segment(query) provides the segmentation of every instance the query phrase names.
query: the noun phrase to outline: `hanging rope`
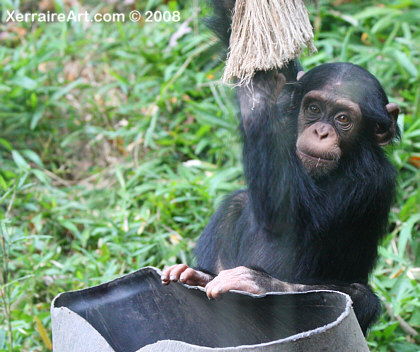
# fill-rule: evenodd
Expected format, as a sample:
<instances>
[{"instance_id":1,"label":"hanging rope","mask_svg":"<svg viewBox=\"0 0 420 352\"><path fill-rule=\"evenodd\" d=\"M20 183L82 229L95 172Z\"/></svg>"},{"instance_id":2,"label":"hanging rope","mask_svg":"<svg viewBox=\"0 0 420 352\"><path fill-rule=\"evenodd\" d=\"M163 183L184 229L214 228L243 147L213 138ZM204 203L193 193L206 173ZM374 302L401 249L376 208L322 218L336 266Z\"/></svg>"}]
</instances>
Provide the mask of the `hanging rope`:
<instances>
[{"instance_id":1,"label":"hanging rope","mask_svg":"<svg viewBox=\"0 0 420 352\"><path fill-rule=\"evenodd\" d=\"M257 70L269 70L275 68L280 68L289 61L301 55L304 47L308 47L310 54L316 51L313 41L313 31L309 19L307 10L303 0L236 0L233 16L229 50L226 67L222 79L225 83L230 83L232 79L236 79L235 85L241 85L248 84Z\"/></svg>"}]
</instances>

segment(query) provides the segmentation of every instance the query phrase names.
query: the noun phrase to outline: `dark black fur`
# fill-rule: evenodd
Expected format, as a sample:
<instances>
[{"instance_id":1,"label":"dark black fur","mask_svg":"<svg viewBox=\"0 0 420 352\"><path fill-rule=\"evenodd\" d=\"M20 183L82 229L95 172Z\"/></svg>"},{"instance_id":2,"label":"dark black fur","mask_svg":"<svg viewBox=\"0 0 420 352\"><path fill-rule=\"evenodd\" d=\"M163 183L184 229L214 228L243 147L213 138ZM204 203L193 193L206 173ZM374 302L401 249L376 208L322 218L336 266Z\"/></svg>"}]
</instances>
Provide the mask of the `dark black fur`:
<instances>
[{"instance_id":1,"label":"dark black fur","mask_svg":"<svg viewBox=\"0 0 420 352\"><path fill-rule=\"evenodd\" d=\"M200 238L195 251L199 268L216 275L222 270L242 266L259 270L282 281L314 286L307 287L335 289L348 293L353 299L355 312L364 333L380 311L379 300L368 286L368 276L375 264L378 243L386 230L389 212L395 189L395 171L382 150L375 142L374 133L377 124L383 129L389 128L392 122L385 109L388 100L380 84L375 77L362 68L351 64L337 63L322 65L306 73L300 81L287 83L279 98L273 103L270 94L274 89L275 76L274 72L259 72L253 80L253 93L265 98L263 103L251 106L251 94L247 88L239 88L238 93L241 102L241 130L243 138L244 169L248 188L229 195L214 215ZM318 180L311 178L296 155L297 119L301 99L307 91L320 89L336 80L346 82L342 91L360 105L363 116L363 127L351 149L344 152L337 169ZM226 12L225 1L213 1L219 21L217 26L225 31L228 27ZM296 77L298 67L294 64L282 70L288 77Z\"/></svg>"}]
</instances>

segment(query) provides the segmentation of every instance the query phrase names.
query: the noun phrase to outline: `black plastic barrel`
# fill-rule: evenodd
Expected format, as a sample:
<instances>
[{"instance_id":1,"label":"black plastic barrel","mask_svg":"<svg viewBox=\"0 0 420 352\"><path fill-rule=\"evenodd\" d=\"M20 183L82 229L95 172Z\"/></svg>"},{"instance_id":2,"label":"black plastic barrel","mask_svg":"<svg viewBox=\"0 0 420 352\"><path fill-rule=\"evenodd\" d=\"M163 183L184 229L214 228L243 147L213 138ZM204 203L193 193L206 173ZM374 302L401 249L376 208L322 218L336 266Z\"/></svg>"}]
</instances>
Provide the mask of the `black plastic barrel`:
<instances>
[{"instance_id":1,"label":"black plastic barrel","mask_svg":"<svg viewBox=\"0 0 420 352\"><path fill-rule=\"evenodd\" d=\"M264 296L259 296L238 292L227 293L219 300L209 300L201 288L172 283L167 286L161 285L160 270L148 267L101 285L78 291L61 294L54 299L51 309L53 332L53 344L55 352L116 352L215 351L321 351L360 352L369 351L352 309L350 297L337 291L313 291L302 293L271 293Z\"/></svg>"}]
</instances>

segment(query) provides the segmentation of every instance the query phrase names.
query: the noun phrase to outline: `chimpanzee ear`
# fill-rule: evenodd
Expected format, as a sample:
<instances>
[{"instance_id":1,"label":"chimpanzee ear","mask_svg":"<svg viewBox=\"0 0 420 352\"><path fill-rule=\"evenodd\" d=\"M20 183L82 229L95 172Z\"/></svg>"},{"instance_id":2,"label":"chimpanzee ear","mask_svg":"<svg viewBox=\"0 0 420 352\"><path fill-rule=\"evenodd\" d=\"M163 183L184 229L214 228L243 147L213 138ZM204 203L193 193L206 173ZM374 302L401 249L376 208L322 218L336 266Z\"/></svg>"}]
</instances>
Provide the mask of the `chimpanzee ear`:
<instances>
[{"instance_id":1,"label":"chimpanzee ear","mask_svg":"<svg viewBox=\"0 0 420 352\"><path fill-rule=\"evenodd\" d=\"M395 135L398 116L400 110L398 105L394 103L390 103L386 105L386 109L388 113L392 120L392 125L386 130L385 131L378 126L376 132L376 139L379 145L383 146L387 145L391 142Z\"/></svg>"},{"instance_id":2,"label":"chimpanzee ear","mask_svg":"<svg viewBox=\"0 0 420 352\"><path fill-rule=\"evenodd\" d=\"M389 115L393 120L396 125L397 121L400 110L399 106L395 103L390 103L386 105L386 109Z\"/></svg>"}]
</instances>

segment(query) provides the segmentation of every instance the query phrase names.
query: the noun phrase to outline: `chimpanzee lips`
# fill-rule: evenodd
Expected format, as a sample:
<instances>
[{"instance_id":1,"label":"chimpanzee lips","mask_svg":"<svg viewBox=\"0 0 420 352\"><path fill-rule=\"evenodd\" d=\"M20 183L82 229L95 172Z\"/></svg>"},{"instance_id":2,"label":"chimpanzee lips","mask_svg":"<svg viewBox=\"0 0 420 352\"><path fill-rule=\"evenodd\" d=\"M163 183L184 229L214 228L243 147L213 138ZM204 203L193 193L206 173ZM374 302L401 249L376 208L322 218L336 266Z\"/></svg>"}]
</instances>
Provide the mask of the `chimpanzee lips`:
<instances>
[{"instance_id":1,"label":"chimpanzee lips","mask_svg":"<svg viewBox=\"0 0 420 352\"><path fill-rule=\"evenodd\" d=\"M300 157L302 158L309 159L315 162L332 163L336 163L338 159L337 157L334 157L330 155L315 156L315 155L308 154L297 148L297 151Z\"/></svg>"}]
</instances>

